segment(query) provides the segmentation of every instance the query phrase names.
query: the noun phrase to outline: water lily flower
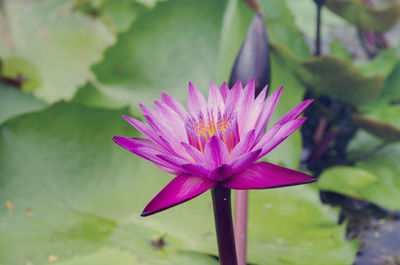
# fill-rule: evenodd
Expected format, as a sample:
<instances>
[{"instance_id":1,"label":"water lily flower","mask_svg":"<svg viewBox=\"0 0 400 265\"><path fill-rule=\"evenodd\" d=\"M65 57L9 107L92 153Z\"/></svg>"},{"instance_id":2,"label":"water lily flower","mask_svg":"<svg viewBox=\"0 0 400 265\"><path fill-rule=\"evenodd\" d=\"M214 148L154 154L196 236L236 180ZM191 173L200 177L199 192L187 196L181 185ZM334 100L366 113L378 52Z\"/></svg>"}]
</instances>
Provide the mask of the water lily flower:
<instances>
[{"instance_id":1,"label":"water lily flower","mask_svg":"<svg viewBox=\"0 0 400 265\"><path fill-rule=\"evenodd\" d=\"M267 91L267 87L255 98L255 83L253 78L244 88L239 80L231 89L224 83L219 89L213 82L210 87L207 101L199 90L189 83L188 96L188 111L176 100L163 92L161 101L154 101L156 109L140 105L149 127L135 118L123 116L127 121L143 134L146 138L133 138L118 136L112 138L119 145L137 155L149 160L163 170L176 176L166 187L153 198L143 211L142 216L147 216L164 210L189 200L216 186L231 189L247 190L252 189L263 189L308 183L316 180L303 173L266 162L256 162L275 148L305 122L306 118L298 118L313 100L306 100L286 113L282 118L267 130L267 125L281 95L283 88L277 90L265 99Z\"/></svg>"}]
</instances>

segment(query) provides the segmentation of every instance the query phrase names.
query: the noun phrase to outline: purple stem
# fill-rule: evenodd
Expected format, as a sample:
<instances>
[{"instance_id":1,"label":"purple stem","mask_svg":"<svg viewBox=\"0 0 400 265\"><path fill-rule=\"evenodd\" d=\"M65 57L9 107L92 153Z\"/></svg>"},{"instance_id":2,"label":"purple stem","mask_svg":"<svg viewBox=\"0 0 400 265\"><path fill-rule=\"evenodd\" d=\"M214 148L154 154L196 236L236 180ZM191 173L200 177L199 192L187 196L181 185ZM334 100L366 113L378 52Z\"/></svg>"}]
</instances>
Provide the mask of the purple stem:
<instances>
[{"instance_id":1,"label":"purple stem","mask_svg":"<svg viewBox=\"0 0 400 265\"><path fill-rule=\"evenodd\" d=\"M215 221L217 239L219 254L219 259L220 265L237 265L237 261L236 254L234 237L233 228L231 206L231 190L226 188L219 187L217 186L211 190L212 196L213 205Z\"/></svg>"},{"instance_id":2,"label":"purple stem","mask_svg":"<svg viewBox=\"0 0 400 265\"><path fill-rule=\"evenodd\" d=\"M329 145L332 141L337 135L339 133L339 129L332 129L327 132L319 143L318 142L316 147L315 147L308 160L308 163L311 165L315 163L325 152L329 147Z\"/></svg>"},{"instance_id":3,"label":"purple stem","mask_svg":"<svg viewBox=\"0 0 400 265\"><path fill-rule=\"evenodd\" d=\"M248 190L237 190L235 193L235 220L234 224L235 224L234 230L235 234L235 239L237 253L238 265L247 265L247 229L248 195Z\"/></svg>"}]
</instances>

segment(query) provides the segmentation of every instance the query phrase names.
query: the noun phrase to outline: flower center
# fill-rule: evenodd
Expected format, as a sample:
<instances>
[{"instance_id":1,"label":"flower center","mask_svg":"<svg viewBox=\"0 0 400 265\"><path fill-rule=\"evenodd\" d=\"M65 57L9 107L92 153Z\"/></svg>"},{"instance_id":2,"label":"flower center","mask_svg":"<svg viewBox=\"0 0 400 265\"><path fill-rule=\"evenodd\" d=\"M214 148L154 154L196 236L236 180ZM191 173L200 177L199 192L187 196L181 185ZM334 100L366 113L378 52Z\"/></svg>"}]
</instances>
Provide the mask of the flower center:
<instances>
[{"instance_id":1,"label":"flower center","mask_svg":"<svg viewBox=\"0 0 400 265\"><path fill-rule=\"evenodd\" d=\"M207 110L207 115L205 116L202 112L198 115L197 119L193 117L186 119L185 124L186 129L189 143L204 154L205 146L209 139L214 135L218 136L225 144L230 154L236 145L240 141L239 132L236 115L235 113L223 114L219 111L217 115Z\"/></svg>"}]
</instances>

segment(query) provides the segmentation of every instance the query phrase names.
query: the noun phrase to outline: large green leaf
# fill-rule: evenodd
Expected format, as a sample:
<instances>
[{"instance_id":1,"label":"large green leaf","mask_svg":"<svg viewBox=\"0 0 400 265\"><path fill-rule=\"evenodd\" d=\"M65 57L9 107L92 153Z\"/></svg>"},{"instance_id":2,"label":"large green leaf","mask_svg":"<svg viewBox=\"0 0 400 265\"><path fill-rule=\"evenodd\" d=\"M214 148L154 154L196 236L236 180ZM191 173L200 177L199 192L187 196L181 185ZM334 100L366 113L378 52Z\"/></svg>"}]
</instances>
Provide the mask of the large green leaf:
<instances>
[{"instance_id":1,"label":"large green leaf","mask_svg":"<svg viewBox=\"0 0 400 265\"><path fill-rule=\"evenodd\" d=\"M146 204L171 178L149 162L131 154L110 141L112 135L138 136L136 132L119 117L124 111L96 109L69 103L59 103L41 112L24 115L8 121L0 127L0 197L2 201L9 201L15 205L14 210L0 209L0 264L24 264L28 261L34 264L44 264L50 255L58 257L58 262L68 264L95 263L102 257L106 260L115 258L117 262L145 264L216 264L215 260L203 255L183 252L189 250L216 255L216 247L210 198L208 193L182 205L148 218L140 218L139 214ZM356 245L345 240L344 226L337 226L338 212L320 203L317 191L307 187L293 187L284 189L251 192L249 230L249 261L258 264L300 264L306 265L349 264L354 260ZM164 246L155 243L161 238L164 242Z\"/></svg>"},{"instance_id":2,"label":"large green leaf","mask_svg":"<svg viewBox=\"0 0 400 265\"><path fill-rule=\"evenodd\" d=\"M16 88L10 87L4 84L0 84L0 124L6 120L21 114L26 113L44 108L46 105L46 103L36 98L31 95L17 90Z\"/></svg>"},{"instance_id":3,"label":"large green leaf","mask_svg":"<svg viewBox=\"0 0 400 265\"><path fill-rule=\"evenodd\" d=\"M77 102L88 106L106 108L116 109L124 107L128 104L115 99L111 96L108 95L103 91L99 89L94 85L89 82L84 85L78 88L78 89L71 102Z\"/></svg>"},{"instance_id":4,"label":"large green leaf","mask_svg":"<svg viewBox=\"0 0 400 265\"><path fill-rule=\"evenodd\" d=\"M350 159L355 158L360 161L353 167L342 167L329 169L322 174L318 184L321 189L333 191L358 198L370 201L382 207L394 210L400 210L400 163L398 158L400 154L400 143L394 143L390 144L380 149L376 149L383 141L363 131L359 131L348 147ZM376 150L371 153L370 150Z\"/></svg>"},{"instance_id":5,"label":"large green leaf","mask_svg":"<svg viewBox=\"0 0 400 265\"><path fill-rule=\"evenodd\" d=\"M146 7L149 8L153 8L158 0L143 1L137 0L121 0L117 1L109 0L75 0L74 10L79 11L86 15L91 17L95 17L101 19L106 26L114 33L118 33L125 30L129 28L129 27L137 17L138 13Z\"/></svg>"},{"instance_id":6,"label":"large green leaf","mask_svg":"<svg viewBox=\"0 0 400 265\"><path fill-rule=\"evenodd\" d=\"M400 2L397 1L392 3L386 7L381 9L374 8L359 0L326 0L325 6L337 14L356 26L365 29L370 29L379 32L385 32L392 28L392 27L396 25L400 18Z\"/></svg>"},{"instance_id":7,"label":"large green leaf","mask_svg":"<svg viewBox=\"0 0 400 265\"><path fill-rule=\"evenodd\" d=\"M212 264L217 265L217 262L209 257L200 254L183 252L175 257L168 257L168 259L163 260L156 263L147 263L137 262L138 258L129 251L122 251L116 248L104 248L95 253L75 258L65 262L60 262L56 264L59 265L123 265L135 265L158 264L166 265L187 264L191 264L208 265Z\"/></svg>"},{"instance_id":8,"label":"large green leaf","mask_svg":"<svg viewBox=\"0 0 400 265\"><path fill-rule=\"evenodd\" d=\"M28 80L23 86L24 90L33 91L36 96L50 102L58 100L71 98L77 87L85 82L91 75L89 69L90 65L101 58L103 50L113 42L114 38L103 24L98 20L89 18L77 12L72 11L73 1L47 1L7 0L3 2L0 18L2 22L0 26L0 56L3 60L3 74L9 76L22 75Z\"/></svg>"},{"instance_id":9,"label":"large green leaf","mask_svg":"<svg viewBox=\"0 0 400 265\"><path fill-rule=\"evenodd\" d=\"M383 91L380 97L374 105L370 106L367 107L371 108L378 107L385 105L391 102L395 102L400 100L400 62L398 63L397 63L393 70L388 77L385 82Z\"/></svg>"},{"instance_id":10,"label":"large green leaf","mask_svg":"<svg viewBox=\"0 0 400 265\"><path fill-rule=\"evenodd\" d=\"M308 71L309 75L303 75L303 81L318 94L330 96L351 104L364 104L372 102L378 98L383 88L384 81L384 77L378 75L366 76L351 63L343 60L328 56L320 56L308 60L302 63L302 66Z\"/></svg>"},{"instance_id":11,"label":"large green leaf","mask_svg":"<svg viewBox=\"0 0 400 265\"><path fill-rule=\"evenodd\" d=\"M56 263L62 265L103 265L107 264L120 265L140 265L144 263L137 263L137 257L126 251L122 251L116 248L104 248L95 253L72 259L68 261Z\"/></svg>"},{"instance_id":12,"label":"large green leaf","mask_svg":"<svg viewBox=\"0 0 400 265\"><path fill-rule=\"evenodd\" d=\"M226 1L194 1L173 0L157 4L155 8L141 13L133 25L125 32L119 35L117 44L106 51L103 61L92 68L101 84L98 89L109 91L116 98L134 105L139 102L149 104L155 96L163 91L167 92L181 100L186 98L187 85L189 80L204 91L213 80L228 80L230 71L253 14L249 7L241 1L236 0Z\"/></svg>"},{"instance_id":13,"label":"large green leaf","mask_svg":"<svg viewBox=\"0 0 400 265\"><path fill-rule=\"evenodd\" d=\"M368 197L369 189L375 185L376 185L379 180L376 176L365 170L359 168L346 166L336 166L338 167L333 167L326 170L320 176L317 184L320 189L325 190L334 191L361 199Z\"/></svg>"}]
</instances>

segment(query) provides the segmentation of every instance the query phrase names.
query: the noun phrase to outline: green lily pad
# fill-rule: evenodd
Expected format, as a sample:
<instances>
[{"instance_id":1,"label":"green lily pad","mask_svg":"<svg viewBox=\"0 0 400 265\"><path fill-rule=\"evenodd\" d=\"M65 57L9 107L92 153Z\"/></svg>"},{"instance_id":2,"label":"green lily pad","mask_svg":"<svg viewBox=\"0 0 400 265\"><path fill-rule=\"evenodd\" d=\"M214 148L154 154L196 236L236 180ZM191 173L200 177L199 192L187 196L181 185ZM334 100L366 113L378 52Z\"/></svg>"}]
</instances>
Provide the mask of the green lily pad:
<instances>
[{"instance_id":1,"label":"green lily pad","mask_svg":"<svg viewBox=\"0 0 400 265\"><path fill-rule=\"evenodd\" d=\"M389 49L381 51L379 54L367 63L357 65L360 70L366 75L368 76L375 75L379 75L384 77L388 77L392 72L398 63L400 58L399 51L397 51L398 48L394 49Z\"/></svg>"},{"instance_id":2,"label":"green lily pad","mask_svg":"<svg viewBox=\"0 0 400 265\"><path fill-rule=\"evenodd\" d=\"M400 141L400 105L389 105L381 108L376 108L371 111L366 115L353 115L353 119L358 126L372 134L388 141Z\"/></svg>"},{"instance_id":3,"label":"green lily pad","mask_svg":"<svg viewBox=\"0 0 400 265\"><path fill-rule=\"evenodd\" d=\"M153 9L141 12L135 22L127 31L119 35L116 45L107 50L102 62L93 66L93 70L99 82L104 85L104 90L110 90L109 94L122 101L128 102L136 107L138 102L151 104L154 96L164 91L181 100L186 99L187 84L189 80L204 91L208 90L211 81L220 80L228 80L231 68L251 20L253 13L247 5L241 1L236 0L228 1L193 1L176 0L158 3Z\"/></svg>"},{"instance_id":4,"label":"green lily pad","mask_svg":"<svg viewBox=\"0 0 400 265\"><path fill-rule=\"evenodd\" d=\"M138 136L137 132L119 117L124 111L97 109L70 103L59 103L38 113L23 115L8 121L0 127L0 201L13 203L13 208L0 207L0 264L25 264L28 260L34 264L44 264L51 255L57 257L59 262L76 262L77 256L94 261L104 248L117 248L121 259L134 259L126 253L136 256L139 264L215 264L215 260L201 254L186 254L181 252L190 251L212 254L217 254L210 195L207 193L191 201L151 217L141 218L139 214L149 200L172 178L148 162L131 154L110 141L113 135ZM345 241L344 226L337 226L338 212L320 203L317 191L306 187L293 187L285 189L254 191L251 195L249 229L249 261L258 264L270 264L270 256L278 264L313 264L349 264L355 259L356 243ZM284 254L288 251L292 254L292 258Z\"/></svg>"},{"instance_id":5,"label":"green lily pad","mask_svg":"<svg viewBox=\"0 0 400 265\"><path fill-rule=\"evenodd\" d=\"M138 262L136 256L131 254L129 251L122 251L116 248L104 248L95 253L80 257L74 258L68 261L56 263L56 264L61 265L102 265L106 264L121 265L144 265L149 263ZM169 257L168 259L159 261L151 264L157 265L159 264L165 265L188 264L210 265L212 264L216 265L218 264L216 260L201 254L185 252L183 252L175 257Z\"/></svg>"},{"instance_id":6,"label":"green lily pad","mask_svg":"<svg viewBox=\"0 0 400 265\"><path fill-rule=\"evenodd\" d=\"M334 168L326 170L320 177L318 185L321 189L326 190L333 191L372 202L382 207L393 210L400 210L400 163L398 159L400 152L400 143L391 143L367 156L363 155L382 143L382 140L374 136L363 131L359 131L350 144L349 149L349 155L350 159L355 158L359 160L354 167ZM362 155L366 158L361 159Z\"/></svg>"},{"instance_id":7,"label":"green lily pad","mask_svg":"<svg viewBox=\"0 0 400 265\"><path fill-rule=\"evenodd\" d=\"M340 42L336 40L330 43L330 48L331 54L335 57L348 61L350 61L352 60L352 56L351 55L345 46Z\"/></svg>"},{"instance_id":8,"label":"green lily pad","mask_svg":"<svg viewBox=\"0 0 400 265\"><path fill-rule=\"evenodd\" d=\"M74 258L68 261L56 263L59 265L89 265L87 264L96 265L112 264L119 265L140 265L144 263L138 263L136 257L127 251L122 251L116 248L104 248L95 253L91 254L81 257Z\"/></svg>"},{"instance_id":9,"label":"green lily pad","mask_svg":"<svg viewBox=\"0 0 400 265\"><path fill-rule=\"evenodd\" d=\"M115 1L109 0L77 0L74 6L74 10L79 11L88 16L98 18L110 29L110 31L116 34L123 31L127 30L137 17L139 12L140 12L145 8L153 8L158 0L150 1L124 0Z\"/></svg>"},{"instance_id":10,"label":"green lily pad","mask_svg":"<svg viewBox=\"0 0 400 265\"><path fill-rule=\"evenodd\" d=\"M346 224L339 226L337 224L339 209L333 209L321 203L319 197L319 193L309 186L304 186L262 191L251 191L249 206L249 252L249 262L257 264L351 264L355 261L355 254L358 248L358 244L355 240L347 241L345 237Z\"/></svg>"},{"instance_id":11,"label":"green lily pad","mask_svg":"<svg viewBox=\"0 0 400 265\"><path fill-rule=\"evenodd\" d=\"M385 7L380 9L372 7L358 0L326 0L325 6L338 15L342 17L352 24L363 29L368 29L373 30L377 32L385 32L389 30L396 25L400 18L400 2L394 2Z\"/></svg>"},{"instance_id":12,"label":"green lily pad","mask_svg":"<svg viewBox=\"0 0 400 265\"><path fill-rule=\"evenodd\" d=\"M374 105L368 107L372 109L375 107L380 107L384 105L388 104L392 102L399 102L400 100L400 63L397 63L393 70L388 77L385 82L383 91L380 97Z\"/></svg>"},{"instance_id":13,"label":"green lily pad","mask_svg":"<svg viewBox=\"0 0 400 265\"><path fill-rule=\"evenodd\" d=\"M356 105L369 103L375 101L380 95L382 91L384 82L384 77L378 75L366 76L357 68L350 63L330 56L321 56L319 57L315 57L302 63L302 66L308 71L309 75L304 77L303 80L312 90L319 94L331 96L350 104L356 104Z\"/></svg>"},{"instance_id":14,"label":"green lily pad","mask_svg":"<svg viewBox=\"0 0 400 265\"><path fill-rule=\"evenodd\" d=\"M49 102L53 102L62 99L68 99L72 97L77 87L85 82L91 76L89 66L100 59L105 48L113 43L114 38L101 21L86 16L77 12L73 12L74 0L62 1L47 1L5 0L2 5L0 32L0 56L3 61L3 74L7 76L21 75L28 80L23 84L23 90L32 91L36 96Z\"/></svg>"},{"instance_id":15,"label":"green lily pad","mask_svg":"<svg viewBox=\"0 0 400 265\"><path fill-rule=\"evenodd\" d=\"M6 120L13 117L17 116L21 114L39 110L44 108L48 104L34 97L33 95L19 91L16 88L10 87L4 84L0 84L0 124Z\"/></svg>"},{"instance_id":16,"label":"green lily pad","mask_svg":"<svg viewBox=\"0 0 400 265\"><path fill-rule=\"evenodd\" d=\"M118 109L126 106L127 104L114 99L112 96L108 96L106 93L99 89L93 84L90 81L83 86L79 87L76 93L71 101L74 102L80 103L84 105L95 107L115 109Z\"/></svg>"},{"instance_id":17,"label":"green lily pad","mask_svg":"<svg viewBox=\"0 0 400 265\"><path fill-rule=\"evenodd\" d=\"M368 195L369 189L378 183L379 178L367 171L360 168L355 167L343 166L338 166L327 169L323 172L319 178L317 185L322 190L326 190L333 191L337 192L360 199L363 199L369 196Z\"/></svg>"}]
</instances>

